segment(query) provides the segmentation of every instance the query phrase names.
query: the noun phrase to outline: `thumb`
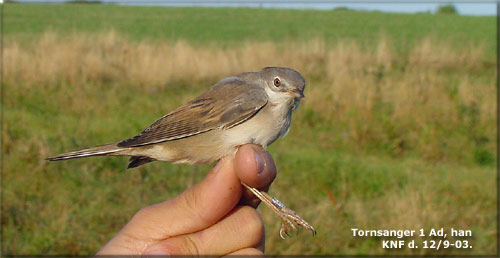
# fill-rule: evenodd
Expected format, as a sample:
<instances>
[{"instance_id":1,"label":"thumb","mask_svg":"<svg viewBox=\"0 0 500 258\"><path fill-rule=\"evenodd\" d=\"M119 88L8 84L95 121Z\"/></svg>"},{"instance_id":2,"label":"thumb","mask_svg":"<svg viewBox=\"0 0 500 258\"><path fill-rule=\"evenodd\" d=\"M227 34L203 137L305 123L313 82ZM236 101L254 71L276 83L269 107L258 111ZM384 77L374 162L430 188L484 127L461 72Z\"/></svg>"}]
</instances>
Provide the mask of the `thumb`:
<instances>
[{"instance_id":1,"label":"thumb","mask_svg":"<svg viewBox=\"0 0 500 258\"><path fill-rule=\"evenodd\" d=\"M124 229L128 233L136 232L136 237L141 238L164 239L170 236L195 232L206 228L214 224L233 209L241 197L242 187L239 179L234 171L234 162L231 157L227 157L220 160L218 163L202 181L187 190L180 195L173 199L144 208L138 212Z\"/></svg>"}]
</instances>

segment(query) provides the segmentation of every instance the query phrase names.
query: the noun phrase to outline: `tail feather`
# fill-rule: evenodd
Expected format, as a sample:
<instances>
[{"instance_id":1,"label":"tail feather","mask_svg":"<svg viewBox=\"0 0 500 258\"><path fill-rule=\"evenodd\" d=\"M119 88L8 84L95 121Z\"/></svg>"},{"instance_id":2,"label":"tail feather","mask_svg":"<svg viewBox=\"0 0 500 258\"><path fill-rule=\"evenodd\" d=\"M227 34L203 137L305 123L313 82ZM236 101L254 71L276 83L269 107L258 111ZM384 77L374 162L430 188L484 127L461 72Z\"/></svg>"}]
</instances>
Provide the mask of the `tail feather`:
<instances>
[{"instance_id":1,"label":"tail feather","mask_svg":"<svg viewBox=\"0 0 500 258\"><path fill-rule=\"evenodd\" d=\"M125 148L118 147L116 143L110 143L112 144L107 144L94 147L66 153L63 153L53 157L46 158L46 160L51 161L59 161L71 159L87 157L94 156L99 156L117 154L117 152L121 151Z\"/></svg>"},{"instance_id":2,"label":"tail feather","mask_svg":"<svg viewBox=\"0 0 500 258\"><path fill-rule=\"evenodd\" d=\"M135 168L136 167L155 161L155 159L149 157L141 156L132 156L131 158L130 156L129 163L127 169Z\"/></svg>"}]
</instances>

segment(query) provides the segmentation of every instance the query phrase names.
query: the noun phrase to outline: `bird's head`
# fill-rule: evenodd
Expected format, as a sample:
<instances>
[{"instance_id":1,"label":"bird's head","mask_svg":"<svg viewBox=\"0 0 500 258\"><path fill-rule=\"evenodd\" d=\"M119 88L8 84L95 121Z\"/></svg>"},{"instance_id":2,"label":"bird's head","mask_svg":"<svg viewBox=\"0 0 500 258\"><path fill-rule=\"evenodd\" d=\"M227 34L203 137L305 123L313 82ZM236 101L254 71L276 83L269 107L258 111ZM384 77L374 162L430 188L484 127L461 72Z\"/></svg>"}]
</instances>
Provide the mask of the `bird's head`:
<instances>
[{"instance_id":1,"label":"bird's head","mask_svg":"<svg viewBox=\"0 0 500 258\"><path fill-rule=\"evenodd\" d=\"M265 86L266 91L268 94L270 102L275 104L279 103L288 102L293 106L293 110L297 108L301 99L304 97L305 80L300 73L293 69L284 67L266 67L259 72Z\"/></svg>"}]
</instances>

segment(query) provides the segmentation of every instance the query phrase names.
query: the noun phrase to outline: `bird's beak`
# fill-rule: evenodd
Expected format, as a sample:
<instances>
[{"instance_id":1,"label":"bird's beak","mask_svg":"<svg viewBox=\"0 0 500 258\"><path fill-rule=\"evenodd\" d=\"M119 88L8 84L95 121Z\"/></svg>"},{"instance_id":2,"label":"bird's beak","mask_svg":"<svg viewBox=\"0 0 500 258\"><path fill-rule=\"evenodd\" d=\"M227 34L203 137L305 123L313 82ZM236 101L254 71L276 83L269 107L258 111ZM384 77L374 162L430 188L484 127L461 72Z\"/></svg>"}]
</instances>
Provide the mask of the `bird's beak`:
<instances>
[{"instance_id":1,"label":"bird's beak","mask_svg":"<svg viewBox=\"0 0 500 258\"><path fill-rule=\"evenodd\" d=\"M296 98L303 98L305 97L302 90L298 89L293 90L289 91L290 94Z\"/></svg>"}]
</instances>

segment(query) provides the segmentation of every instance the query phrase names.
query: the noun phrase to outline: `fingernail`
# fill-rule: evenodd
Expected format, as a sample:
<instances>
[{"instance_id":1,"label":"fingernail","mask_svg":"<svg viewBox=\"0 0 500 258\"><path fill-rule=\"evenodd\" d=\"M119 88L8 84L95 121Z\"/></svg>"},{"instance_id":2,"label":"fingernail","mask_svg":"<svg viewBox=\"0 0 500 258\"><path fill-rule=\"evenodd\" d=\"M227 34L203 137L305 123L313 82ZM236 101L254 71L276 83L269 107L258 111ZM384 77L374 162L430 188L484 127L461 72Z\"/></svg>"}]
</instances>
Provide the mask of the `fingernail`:
<instances>
[{"instance_id":1,"label":"fingernail","mask_svg":"<svg viewBox=\"0 0 500 258\"><path fill-rule=\"evenodd\" d=\"M217 173L220 169L222 165L223 160L219 160L216 165L212 170L213 173Z\"/></svg>"},{"instance_id":2,"label":"fingernail","mask_svg":"<svg viewBox=\"0 0 500 258\"><path fill-rule=\"evenodd\" d=\"M265 162L263 158L262 158L258 152L255 152L256 160L257 164L258 174L261 174L264 170L265 166Z\"/></svg>"}]
</instances>

